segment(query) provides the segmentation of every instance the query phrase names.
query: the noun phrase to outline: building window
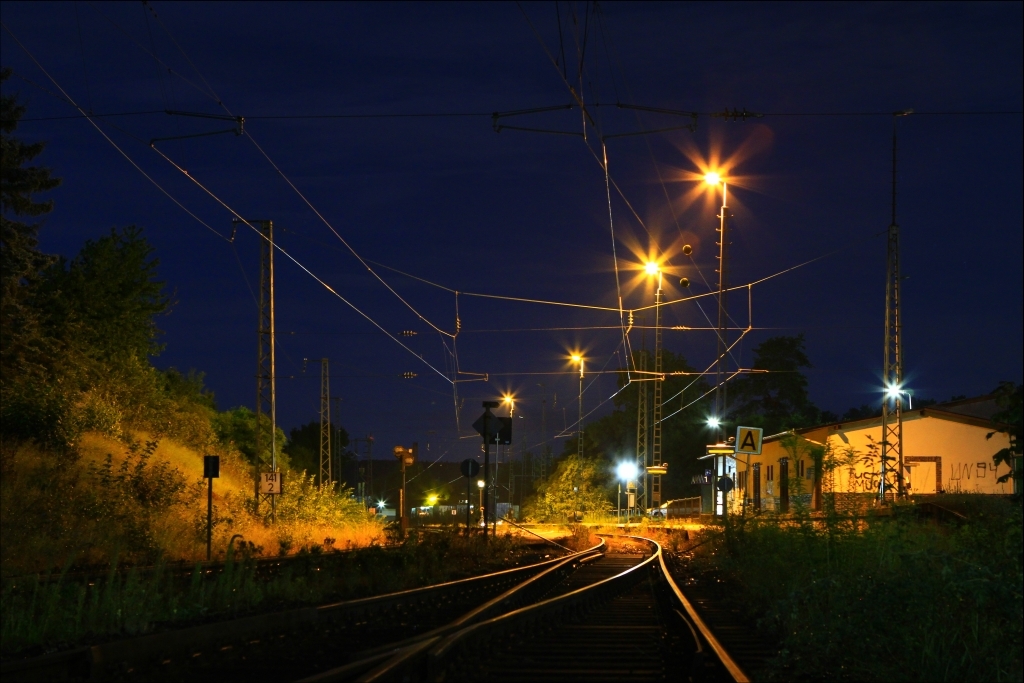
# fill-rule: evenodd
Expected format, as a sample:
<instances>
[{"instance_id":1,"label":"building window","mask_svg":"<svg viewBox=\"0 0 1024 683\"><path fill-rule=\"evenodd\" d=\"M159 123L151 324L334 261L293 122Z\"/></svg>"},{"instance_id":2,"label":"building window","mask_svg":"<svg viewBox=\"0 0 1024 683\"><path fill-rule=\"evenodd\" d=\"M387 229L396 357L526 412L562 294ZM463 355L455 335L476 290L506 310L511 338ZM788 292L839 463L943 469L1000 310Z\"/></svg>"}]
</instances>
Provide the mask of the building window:
<instances>
[{"instance_id":1,"label":"building window","mask_svg":"<svg viewBox=\"0 0 1024 683\"><path fill-rule=\"evenodd\" d=\"M774 465L766 465L766 481L774 481Z\"/></svg>"},{"instance_id":2,"label":"building window","mask_svg":"<svg viewBox=\"0 0 1024 683\"><path fill-rule=\"evenodd\" d=\"M804 461L801 459L797 461L797 477L804 477L805 473Z\"/></svg>"}]
</instances>

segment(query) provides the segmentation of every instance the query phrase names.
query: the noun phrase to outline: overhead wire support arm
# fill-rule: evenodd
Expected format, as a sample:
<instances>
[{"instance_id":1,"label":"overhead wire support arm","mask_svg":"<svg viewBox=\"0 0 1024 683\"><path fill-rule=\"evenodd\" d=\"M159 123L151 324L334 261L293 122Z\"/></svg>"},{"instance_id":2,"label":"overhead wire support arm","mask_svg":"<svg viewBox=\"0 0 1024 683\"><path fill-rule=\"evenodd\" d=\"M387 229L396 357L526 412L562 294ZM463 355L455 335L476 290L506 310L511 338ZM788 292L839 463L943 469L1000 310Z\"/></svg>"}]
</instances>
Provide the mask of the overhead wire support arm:
<instances>
[{"instance_id":1,"label":"overhead wire support arm","mask_svg":"<svg viewBox=\"0 0 1024 683\"><path fill-rule=\"evenodd\" d=\"M237 136L243 135L245 118L241 116L236 116L179 111L175 110L164 110L168 115L181 116L219 120L235 121L236 126L232 128L202 133L174 136L154 138L149 141L152 148L157 142L173 140L197 138L228 133L233 133Z\"/></svg>"},{"instance_id":2,"label":"overhead wire support arm","mask_svg":"<svg viewBox=\"0 0 1024 683\"><path fill-rule=\"evenodd\" d=\"M749 118L763 118L765 114L754 112L750 112L744 107L741 111L734 108L731 112L727 107L721 112L712 112L708 115L712 118L721 118L725 120L741 120L745 121Z\"/></svg>"},{"instance_id":3,"label":"overhead wire support arm","mask_svg":"<svg viewBox=\"0 0 1024 683\"><path fill-rule=\"evenodd\" d=\"M496 111L492 113L492 123L497 133L499 119L515 116L552 111L568 110L573 108L578 105L572 103L544 107L516 110L505 112L498 112Z\"/></svg>"},{"instance_id":4,"label":"overhead wire support arm","mask_svg":"<svg viewBox=\"0 0 1024 683\"><path fill-rule=\"evenodd\" d=\"M630 104L616 103L617 108L664 114L675 116L680 116L692 118L692 123L685 126L649 131L645 131L652 133L681 129L685 128L692 132L696 132L698 121L698 112L667 109L661 108Z\"/></svg>"}]
</instances>

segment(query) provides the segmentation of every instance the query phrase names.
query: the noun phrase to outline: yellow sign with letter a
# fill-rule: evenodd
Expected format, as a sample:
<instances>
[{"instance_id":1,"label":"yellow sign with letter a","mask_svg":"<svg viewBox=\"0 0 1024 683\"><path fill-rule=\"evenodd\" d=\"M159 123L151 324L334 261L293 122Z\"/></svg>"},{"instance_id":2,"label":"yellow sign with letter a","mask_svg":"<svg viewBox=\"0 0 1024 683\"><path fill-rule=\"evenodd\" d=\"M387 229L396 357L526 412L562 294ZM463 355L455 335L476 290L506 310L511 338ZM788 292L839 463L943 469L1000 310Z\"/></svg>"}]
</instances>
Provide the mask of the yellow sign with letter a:
<instances>
[{"instance_id":1,"label":"yellow sign with letter a","mask_svg":"<svg viewBox=\"0 0 1024 683\"><path fill-rule=\"evenodd\" d=\"M736 446L735 452L739 454L760 455L762 451L763 429L751 427L738 426L735 442Z\"/></svg>"}]
</instances>

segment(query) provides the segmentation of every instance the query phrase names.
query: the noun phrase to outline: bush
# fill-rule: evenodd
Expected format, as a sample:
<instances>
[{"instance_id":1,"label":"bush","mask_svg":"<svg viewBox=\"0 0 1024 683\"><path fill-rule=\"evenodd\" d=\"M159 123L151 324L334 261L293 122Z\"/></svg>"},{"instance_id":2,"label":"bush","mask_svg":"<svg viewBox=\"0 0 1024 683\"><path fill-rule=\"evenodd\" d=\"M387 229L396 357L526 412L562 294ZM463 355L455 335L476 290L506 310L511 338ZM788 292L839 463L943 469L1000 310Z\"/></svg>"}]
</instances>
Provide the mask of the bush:
<instances>
[{"instance_id":1,"label":"bush","mask_svg":"<svg viewBox=\"0 0 1024 683\"><path fill-rule=\"evenodd\" d=\"M920 521L908 507L896 508L895 517L856 522L833 516L816 525L806 518L784 526L776 520L748 520L745 524L727 526L721 536L698 551L697 564L725 571L742 587L743 599L761 619L760 624L782 643L781 653L766 673L771 679L834 678L853 680L974 680L1020 680L1022 676L1022 528L1020 507L993 500L985 503L1002 503L999 514L979 515L962 527L951 529Z\"/></svg>"}]
</instances>

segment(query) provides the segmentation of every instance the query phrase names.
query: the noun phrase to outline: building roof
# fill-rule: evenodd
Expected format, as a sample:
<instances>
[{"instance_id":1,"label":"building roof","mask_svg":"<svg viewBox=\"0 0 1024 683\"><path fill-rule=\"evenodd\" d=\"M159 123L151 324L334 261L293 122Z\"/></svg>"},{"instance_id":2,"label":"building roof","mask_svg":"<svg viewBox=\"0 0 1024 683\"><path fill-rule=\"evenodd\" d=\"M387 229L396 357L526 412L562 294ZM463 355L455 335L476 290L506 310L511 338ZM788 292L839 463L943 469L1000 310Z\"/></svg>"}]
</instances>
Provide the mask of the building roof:
<instances>
[{"instance_id":1,"label":"building roof","mask_svg":"<svg viewBox=\"0 0 1024 683\"><path fill-rule=\"evenodd\" d=\"M994 415L1003 409L997 404L997 398L994 394L983 396L964 399L937 404L931 407L939 410L991 420Z\"/></svg>"},{"instance_id":2,"label":"building roof","mask_svg":"<svg viewBox=\"0 0 1024 683\"><path fill-rule=\"evenodd\" d=\"M992 421L991 416L1000 410L993 395L972 398L932 405L920 409L904 410L903 414L905 418L931 417L1002 431L1009 429L1009 425ZM836 431L866 428L881 423L881 414L869 418L821 424L815 426L796 429L764 437L764 442L776 441L790 434L802 435L821 430Z\"/></svg>"}]
</instances>

